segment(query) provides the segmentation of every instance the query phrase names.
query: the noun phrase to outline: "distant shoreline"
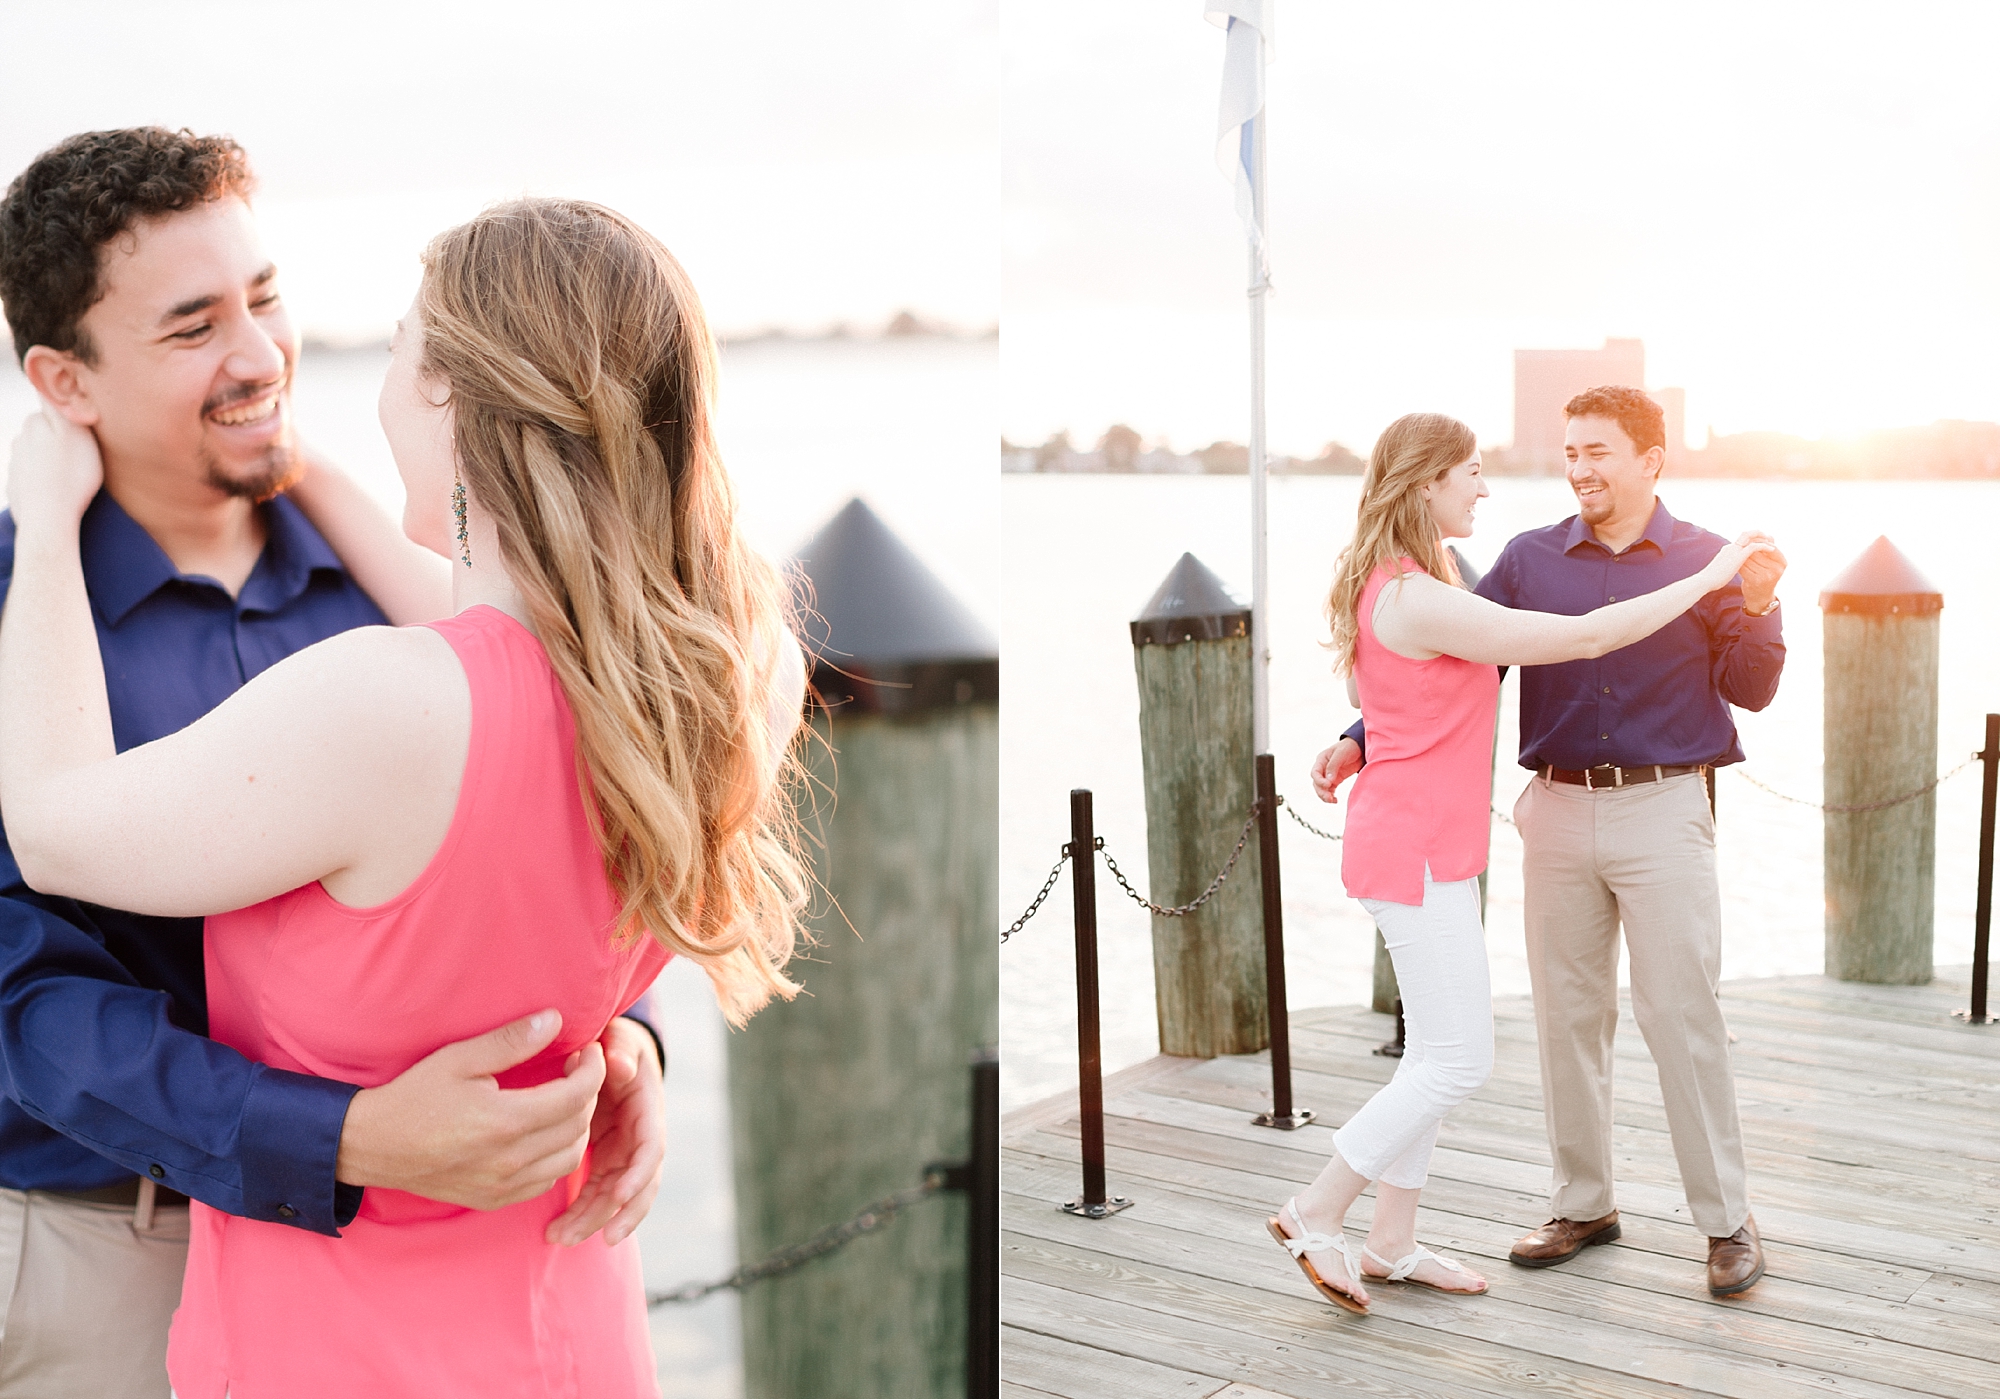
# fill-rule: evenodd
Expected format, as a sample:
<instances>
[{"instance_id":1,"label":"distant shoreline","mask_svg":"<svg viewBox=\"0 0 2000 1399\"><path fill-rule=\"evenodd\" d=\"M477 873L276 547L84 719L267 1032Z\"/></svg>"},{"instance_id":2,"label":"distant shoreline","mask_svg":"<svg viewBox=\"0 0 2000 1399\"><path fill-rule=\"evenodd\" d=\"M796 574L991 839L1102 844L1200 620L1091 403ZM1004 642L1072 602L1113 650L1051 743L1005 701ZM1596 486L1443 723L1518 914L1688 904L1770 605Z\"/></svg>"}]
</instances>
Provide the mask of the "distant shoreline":
<instances>
[{"instance_id":1,"label":"distant shoreline","mask_svg":"<svg viewBox=\"0 0 2000 1399\"><path fill-rule=\"evenodd\" d=\"M724 350L766 345L869 344L935 341L970 343L998 341L998 324L975 330L927 319L903 311L886 323L868 328L842 322L810 331L776 325L736 331L715 331L718 346ZM354 339L308 334L302 338L302 352L320 354L353 353L387 353L388 336Z\"/></svg>"},{"instance_id":2,"label":"distant shoreline","mask_svg":"<svg viewBox=\"0 0 2000 1399\"><path fill-rule=\"evenodd\" d=\"M1680 479L1835 480L2000 480L2000 424L1946 419L1926 426L1885 430L1848 439L1811 440L1769 431L1712 436L1704 448L1670 451L1665 475ZM1035 447L1001 440L1002 474L1217 475L1248 475L1249 449L1237 443L1217 442L1193 452L1179 453L1163 445L1142 451L1140 434L1122 425L1110 429L1092 450L1077 450L1062 433ZM1267 468L1273 476L1361 476L1366 459L1338 443L1329 443L1317 458L1271 456ZM1561 477L1565 466L1559 454L1517 452L1501 445L1482 449L1484 470L1493 477Z\"/></svg>"}]
</instances>

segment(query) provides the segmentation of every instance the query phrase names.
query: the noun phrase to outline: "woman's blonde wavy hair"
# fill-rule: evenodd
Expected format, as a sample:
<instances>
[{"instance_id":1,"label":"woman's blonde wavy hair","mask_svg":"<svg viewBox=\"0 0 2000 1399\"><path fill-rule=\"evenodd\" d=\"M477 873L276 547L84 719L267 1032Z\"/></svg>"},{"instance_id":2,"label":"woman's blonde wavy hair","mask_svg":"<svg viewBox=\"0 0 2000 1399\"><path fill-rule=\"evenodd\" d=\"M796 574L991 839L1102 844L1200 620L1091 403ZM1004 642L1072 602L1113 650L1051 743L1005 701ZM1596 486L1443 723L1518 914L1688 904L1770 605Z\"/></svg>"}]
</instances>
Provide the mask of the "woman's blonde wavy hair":
<instances>
[{"instance_id":1,"label":"woman's blonde wavy hair","mask_svg":"<svg viewBox=\"0 0 2000 1399\"><path fill-rule=\"evenodd\" d=\"M1359 600L1376 568L1409 557L1428 575L1456 584L1460 578L1420 489L1470 459L1477 449L1477 438L1467 425L1439 413L1415 413L1402 416L1386 428L1375 443L1364 477L1354 536L1336 562L1334 580L1326 605L1338 673L1351 674L1356 660Z\"/></svg>"},{"instance_id":2,"label":"woman's blonde wavy hair","mask_svg":"<svg viewBox=\"0 0 2000 1399\"><path fill-rule=\"evenodd\" d=\"M791 796L795 755L772 768L770 724L777 645L786 644L787 593L776 571L739 536L733 492L713 439L714 342L688 275L657 238L611 210L577 200L529 199L500 205L437 237L426 250L419 301L426 371L449 387L462 481L497 526L501 552L575 715L581 784L608 875L623 904L616 933L626 939L649 935L707 970L729 1022L739 1025L768 999L797 992L785 975L808 890Z\"/></svg>"}]
</instances>

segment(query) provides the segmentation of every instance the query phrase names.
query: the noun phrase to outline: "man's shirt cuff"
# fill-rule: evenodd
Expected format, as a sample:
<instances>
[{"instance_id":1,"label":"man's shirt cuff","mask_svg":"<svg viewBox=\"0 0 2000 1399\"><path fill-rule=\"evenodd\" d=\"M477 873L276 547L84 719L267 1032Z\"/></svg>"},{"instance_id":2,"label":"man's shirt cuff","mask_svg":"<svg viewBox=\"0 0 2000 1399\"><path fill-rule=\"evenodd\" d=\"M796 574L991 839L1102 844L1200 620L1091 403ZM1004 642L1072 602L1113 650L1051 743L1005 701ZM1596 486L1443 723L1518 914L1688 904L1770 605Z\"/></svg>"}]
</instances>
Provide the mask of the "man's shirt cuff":
<instances>
[{"instance_id":1,"label":"man's shirt cuff","mask_svg":"<svg viewBox=\"0 0 2000 1399\"><path fill-rule=\"evenodd\" d=\"M1365 720L1358 719L1355 723L1342 734L1343 738L1352 739L1361 751L1362 763L1366 763L1366 747Z\"/></svg>"},{"instance_id":2,"label":"man's shirt cuff","mask_svg":"<svg viewBox=\"0 0 2000 1399\"><path fill-rule=\"evenodd\" d=\"M243 1215L248 1218L290 1225L332 1237L355 1217L362 1197L362 1188L337 1183L335 1173L344 1118L358 1086L262 1066L244 1103L240 1137Z\"/></svg>"}]
</instances>

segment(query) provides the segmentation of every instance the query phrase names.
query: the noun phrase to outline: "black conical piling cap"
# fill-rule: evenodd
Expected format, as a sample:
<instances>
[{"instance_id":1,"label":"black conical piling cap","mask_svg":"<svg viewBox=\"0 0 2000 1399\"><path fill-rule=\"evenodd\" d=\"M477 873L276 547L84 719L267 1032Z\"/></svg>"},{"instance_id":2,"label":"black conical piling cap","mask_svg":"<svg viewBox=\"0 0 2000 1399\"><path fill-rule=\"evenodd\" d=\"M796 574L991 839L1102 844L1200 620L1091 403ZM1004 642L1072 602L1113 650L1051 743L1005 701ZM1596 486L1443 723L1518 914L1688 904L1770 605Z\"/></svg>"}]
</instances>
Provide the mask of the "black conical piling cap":
<instances>
[{"instance_id":1,"label":"black conical piling cap","mask_svg":"<svg viewBox=\"0 0 2000 1399\"><path fill-rule=\"evenodd\" d=\"M1219 577L1190 553L1184 553L1130 626L1133 645L1170 645L1184 642L1249 636L1252 611L1232 596Z\"/></svg>"},{"instance_id":2,"label":"black conical piling cap","mask_svg":"<svg viewBox=\"0 0 2000 1399\"><path fill-rule=\"evenodd\" d=\"M823 703L834 713L904 713L976 702L997 703L998 647L994 635L857 496L821 527L799 551L794 563L810 587L800 624L801 640L814 662L812 681Z\"/></svg>"},{"instance_id":3,"label":"black conical piling cap","mask_svg":"<svg viewBox=\"0 0 2000 1399\"><path fill-rule=\"evenodd\" d=\"M1818 601L1824 612L1869 615L1928 616L1940 612L1944 602L1941 594L1885 536L1880 537L1823 589Z\"/></svg>"}]
</instances>

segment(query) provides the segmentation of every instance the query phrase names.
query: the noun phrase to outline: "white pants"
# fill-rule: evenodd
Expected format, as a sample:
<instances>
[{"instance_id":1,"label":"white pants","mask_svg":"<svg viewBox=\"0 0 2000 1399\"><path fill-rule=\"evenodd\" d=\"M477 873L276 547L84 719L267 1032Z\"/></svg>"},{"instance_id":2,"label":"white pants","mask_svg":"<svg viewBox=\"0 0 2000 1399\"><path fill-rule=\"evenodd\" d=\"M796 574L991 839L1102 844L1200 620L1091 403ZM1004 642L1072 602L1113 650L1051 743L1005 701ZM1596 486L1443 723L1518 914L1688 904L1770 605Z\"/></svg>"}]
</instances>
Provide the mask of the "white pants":
<instances>
[{"instance_id":1,"label":"white pants","mask_svg":"<svg viewBox=\"0 0 2000 1399\"><path fill-rule=\"evenodd\" d=\"M1393 1078L1336 1132L1335 1149L1348 1166L1363 1177L1406 1189L1420 1189L1427 1181L1430 1158L1442 1118L1486 1082L1493 1066L1493 1021L1489 974L1476 879L1433 883L1426 868L1422 906L1360 899L1380 929L1393 963L1404 1010L1407 1048Z\"/></svg>"}]
</instances>

